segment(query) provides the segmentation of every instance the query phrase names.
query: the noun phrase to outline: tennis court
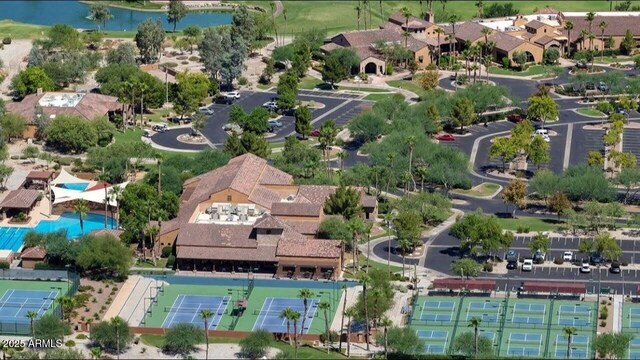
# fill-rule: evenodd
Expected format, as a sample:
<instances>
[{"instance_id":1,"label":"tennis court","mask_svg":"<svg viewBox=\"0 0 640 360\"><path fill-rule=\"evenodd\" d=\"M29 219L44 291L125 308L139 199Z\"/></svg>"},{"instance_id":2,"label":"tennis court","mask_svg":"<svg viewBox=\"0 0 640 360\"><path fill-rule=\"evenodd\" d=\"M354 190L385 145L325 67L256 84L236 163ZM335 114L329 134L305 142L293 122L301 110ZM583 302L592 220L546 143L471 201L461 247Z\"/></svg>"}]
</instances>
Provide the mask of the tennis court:
<instances>
[{"instance_id":1,"label":"tennis court","mask_svg":"<svg viewBox=\"0 0 640 360\"><path fill-rule=\"evenodd\" d=\"M590 335L573 335L571 341L571 348L568 357L572 359L579 358L585 358L585 359L590 357ZM557 334L555 340L554 356L557 358L567 358L568 342L568 336Z\"/></svg>"},{"instance_id":2,"label":"tennis court","mask_svg":"<svg viewBox=\"0 0 640 360\"><path fill-rule=\"evenodd\" d=\"M566 304L558 305L558 317L557 324L563 326L588 326L591 322L592 312L592 308L589 306L578 304L570 305Z\"/></svg>"},{"instance_id":3,"label":"tennis court","mask_svg":"<svg viewBox=\"0 0 640 360\"><path fill-rule=\"evenodd\" d=\"M50 309L55 299L60 293L56 290L27 290L7 289L0 299L0 321L11 321L21 323L29 323L30 321L26 316L28 312L32 311L37 313L39 318Z\"/></svg>"},{"instance_id":4,"label":"tennis court","mask_svg":"<svg viewBox=\"0 0 640 360\"><path fill-rule=\"evenodd\" d=\"M425 352L432 354L443 354L446 352L449 339L450 335L450 332L446 330L417 330L417 336L424 341L425 347Z\"/></svg>"},{"instance_id":5,"label":"tennis court","mask_svg":"<svg viewBox=\"0 0 640 360\"><path fill-rule=\"evenodd\" d=\"M539 357L543 350L543 335L539 333L526 331L522 332L511 332L509 335L507 353L508 356L516 356Z\"/></svg>"},{"instance_id":6,"label":"tennis court","mask_svg":"<svg viewBox=\"0 0 640 360\"><path fill-rule=\"evenodd\" d=\"M499 300L484 300L473 298L466 298L462 306L466 313L464 320L468 321L474 318L480 318L483 323L498 323L503 309L503 301Z\"/></svg>"},{"instance_id":7,"label":"tennis court","mask_svg":"<svg viewBox=\"0 0 640 360\"><path fill-rule=\"evenodd\" d=\"M519 302L514 304L512 311L511 318L511 323L520 324L543 324L545 321L545 317L547 314L547 304L540 303Z\"/></svg>"},{"instance_id":8,"label":"tennis court","mask_svg":"<svg viewBox=\"0 0 640 360\"><path fill-rule=\"evenodd\" d=\"M623 311L622 332L630 333L634 336L629 345L629 350L628 359L640 359L640 304L636 303L623 303Z\"/></svg>"},{"instance_id":9,"label":"tennis court","mask_svg":"<svg viewBox=\"0 0 640 360\"><path fill-rule=\"evenodd\" d=\"M454 317L455 303L454 301L446 300L441 301L437 300L424 300L421 307L419 319L425 321L441 321L448 322L452 321Z\"/></svg>"},{"instance_id":10,"label":"tennis court","mask_svg":"<svg viewBox=\"0 0 640 360\"><path fill-rule=\"evenodd\" d=\"M269 297L264 300L262 307L259 311L255 311L253 315L258 315L252 330L256 330L263 329L275 333L287 333L287 320L280 316L282 311L288 307L304 316L304 305L303 300L296 298L277 298ZM312 325L317 309L318 301L314 299L308 301L307 319L305 321L303 332L308 333ZM302 324L302 319L300 319L298 324Z\"/></svg>"},{"instance_id":11,"label":"tennis court","mask_svg":"<svg viewBox=\"0 0 640 360\"><path fill-rule=\"evenodd\" d=\"M208 330L215 330L220 322L223 315L228 312L227 307L230 300L230 296L214 296L192 295L179 295L176 299L171 307L166 307L164 311L168 313L162 325L163 328L169 328L176 324L183 323L190 323L202 328L204 327L204 320L199 316L204 309L210 311L212 315L208 322Z\"/></svg>"},{"instance_id":12,"label":"tennis court","mask_svg":"<svg viewBox=\"0 0 640 360\"><path fill-rule=\"evenodd\" d=\"M640 307L630 307L629 309L628 318L629 328L633 329L637 329L640 330Z\"/></svg>"},{"instance_id":13,"label":"tennis court","mask_svg":"<svg viewBox=\"0 0 640 360\"><path fill-rule=\"evenodd\" d=\"M640 338L634 338L630 340L629 349L629 354L628 358L631 359L640 359Z\"/></svg>"},{"instance_id":14,"label":"tennis court","mask_svg":"<svg viewBox=\"0 0 640 360\"><path fill-rule=\"evenodd\" d=\"M454 332L456 317L461 305L462 298L456 297L433 297L419 296L413 308L411 319L411 327L416 330L416 334L425 342L425 353L434 354L443 354L447 353L454 337Z\"/></svg>"}]
</instances>

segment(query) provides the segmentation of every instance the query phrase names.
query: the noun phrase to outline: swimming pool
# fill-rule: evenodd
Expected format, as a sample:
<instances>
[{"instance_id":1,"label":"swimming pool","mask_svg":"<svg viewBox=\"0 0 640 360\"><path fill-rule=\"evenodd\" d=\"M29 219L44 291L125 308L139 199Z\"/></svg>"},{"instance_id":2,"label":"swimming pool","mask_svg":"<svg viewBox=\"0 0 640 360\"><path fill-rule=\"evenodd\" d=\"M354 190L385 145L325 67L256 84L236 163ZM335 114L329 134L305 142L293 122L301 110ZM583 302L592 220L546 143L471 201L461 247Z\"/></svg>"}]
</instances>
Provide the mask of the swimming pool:
<instances>
[{"instance_id":1,"label":"swimming pool","mask_svg":"<svg viewBox=\"0 0 640 360\"><path fill-rule=\"evenodd\" d=\"M89 183L64 183L60 184L61 187L66 189L78 191L84 191L88 187Z\"/></svg>"},{"instance_id":2,"label":"swimming pool","mask_svg":"<svg viewBox=\"0 0 640 360\"><path fill-rule=\"evenodd\" d=\"M78 214L71 212L65 212L56 220L41 220L34 228L12 227L0 227L0 249L5 250L19 251L23 245L23 240L26 233L33 231L40 233L48 233L60 230L66 230L67 234L67 238L72 239L82 235ZM104 229L104 216L98 214L90 213L85 216L83 220L84 226L84 234L89 234L92 230ZM117 224L116 220L109 217L107 224L108 228L116 228Z\"/></svg>"}]
</instances>

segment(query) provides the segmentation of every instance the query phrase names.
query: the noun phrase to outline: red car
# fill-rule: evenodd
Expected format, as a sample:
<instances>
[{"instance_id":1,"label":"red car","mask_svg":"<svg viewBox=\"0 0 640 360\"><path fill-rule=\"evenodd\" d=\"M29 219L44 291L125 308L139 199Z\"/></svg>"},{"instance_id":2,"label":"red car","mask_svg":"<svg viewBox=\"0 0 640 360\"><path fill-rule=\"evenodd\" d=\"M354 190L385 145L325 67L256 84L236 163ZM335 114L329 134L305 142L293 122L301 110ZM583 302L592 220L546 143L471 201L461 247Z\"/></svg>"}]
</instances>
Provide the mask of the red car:
<instances>
[{"instance_id":1,"label":"red car","mask_svg":"<svg viewBox=\"0 0 640 360\"><path fill-rule=\"evenodd\" d=\"M510 114L512 115L508 115L507 120L514 123L519 123L525 120L526 119L524 115L520 114Z\"/></svg>"},{"instance_id":2,"label":"red car","mask_svg":"<svg viewBox=\"0 0 640 360\"><path fill-rule=\"evenodd\" d=\"M316 129L312 130L309 134L310 136L317 137L320 135L320 131L319 129Z\"/></svg>"},{"instance_id":3,"label":"red car","mask_svg":"<svg viewBox=\"0 0 640 360\"><path fill-rule=\"evenodd\" d=\"M438 135L435 138L440 141L454 141L455 139L455 138L452 134L446 133Z\"/></svg>"}]
</instances>

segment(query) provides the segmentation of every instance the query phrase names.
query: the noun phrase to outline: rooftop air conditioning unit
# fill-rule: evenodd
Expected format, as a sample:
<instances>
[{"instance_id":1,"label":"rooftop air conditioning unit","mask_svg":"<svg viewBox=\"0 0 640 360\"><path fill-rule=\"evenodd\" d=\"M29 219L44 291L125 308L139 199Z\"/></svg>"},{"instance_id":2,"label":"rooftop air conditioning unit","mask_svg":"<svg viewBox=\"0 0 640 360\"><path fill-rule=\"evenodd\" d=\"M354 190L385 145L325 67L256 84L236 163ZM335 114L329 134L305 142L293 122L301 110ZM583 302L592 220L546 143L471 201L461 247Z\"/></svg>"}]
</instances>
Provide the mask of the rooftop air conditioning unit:
<instances>
[{"instance_id":1,"label":"rooftop air conditioning unit","mask_svg":"<svg viewBox=\"0 0 640 360\"><path fill-rule=\"evenodd\" d=\"M541 15L539 15L538 17L537 15L537 20L541 21L545 19L545 17Z\"/></svg>"},{"instance_id":2,"label":"rooftop air conditioning unit","mask_svg":"<svg viewBox=\"0 0 640 360\"><path fill-rule=\"evenodd\" d=\"M288 196L287 196L286 200L289 201L293 201L295 198L296 197L292 194Z\"/></svg>"}]
</instances>

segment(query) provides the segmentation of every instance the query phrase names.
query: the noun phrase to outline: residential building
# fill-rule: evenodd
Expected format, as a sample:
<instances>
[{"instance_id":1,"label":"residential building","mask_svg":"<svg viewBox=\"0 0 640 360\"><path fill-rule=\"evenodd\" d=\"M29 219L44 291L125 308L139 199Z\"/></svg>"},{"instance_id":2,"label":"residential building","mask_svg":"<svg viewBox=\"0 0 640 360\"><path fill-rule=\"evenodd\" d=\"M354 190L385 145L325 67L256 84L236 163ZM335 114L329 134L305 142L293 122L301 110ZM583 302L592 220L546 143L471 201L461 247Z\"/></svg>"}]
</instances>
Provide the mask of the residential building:
<instances>
[{"instance_id":1,"label":"residential building","mask_svg":"<svg viewBox=\"0 0 640 360\"><path fill-rule=\"evenodd\" d=\"M175 246L178 270L271 273L281 276L317 278L336 278L341 271L343 250L341 241L317 239L318 226L325 217L323 207L327 198L337 190L334 186L296 185L290 175L268 165L267 161L251 154L246 154L230 160L228 164L215 170L188 180L184 183L179 212L175 219L162 223L156 244L159 248ZM364 211L364 219L374 220L377 215L377 200L360 190L360 203Z\"/></svg>"}]
</instances>

